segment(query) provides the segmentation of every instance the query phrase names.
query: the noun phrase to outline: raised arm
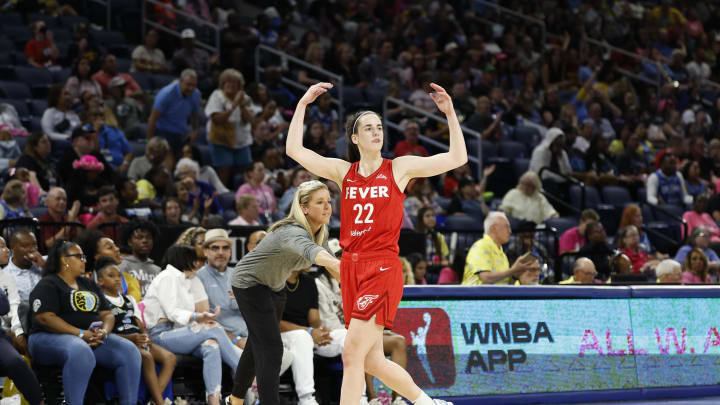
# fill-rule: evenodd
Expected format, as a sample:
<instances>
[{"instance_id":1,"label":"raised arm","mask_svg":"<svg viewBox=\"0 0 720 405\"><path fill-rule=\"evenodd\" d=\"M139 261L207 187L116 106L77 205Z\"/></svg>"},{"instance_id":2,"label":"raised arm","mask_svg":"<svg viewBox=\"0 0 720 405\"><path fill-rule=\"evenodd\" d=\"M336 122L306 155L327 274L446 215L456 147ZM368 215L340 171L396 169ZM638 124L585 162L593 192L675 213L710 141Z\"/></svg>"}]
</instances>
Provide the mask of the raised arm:
<instances>
[{"instance_id":1,"label":"raised arm","mask_svg":"<svg viewBox=\"0 0 720 405\"><path fill-rule=\"evenodd\" d=\"M439 110L445 113L448 122L449 136L449 151L427 157L413 156L409 155L396 158L393 162L393 171L399 187L403 191L410 179L420 177L430 177L444 173L463 165L468 161L467 152L464 137L449 94L439 85L432 83L430 85L436 93L429 93Z\"/></svg>"},{"instance_id":2,"label":"raised arm","mask_svg":"<svg viewBox=\"0 0 720 405\"><path fill-rule=\"evenodd\" d=\"M324 157L309 149L303 147L303 128L305 115L307 106L313 102L322 94L328 91L333 85L329 83L318 83L311 86L298 102L288 130L288 135L286 145L286 154L316 176L328 179L333 181L339 185L342 185L342 180L350 167L350 163L341 159L329 158Z\"/></svg>"}]
</instances>

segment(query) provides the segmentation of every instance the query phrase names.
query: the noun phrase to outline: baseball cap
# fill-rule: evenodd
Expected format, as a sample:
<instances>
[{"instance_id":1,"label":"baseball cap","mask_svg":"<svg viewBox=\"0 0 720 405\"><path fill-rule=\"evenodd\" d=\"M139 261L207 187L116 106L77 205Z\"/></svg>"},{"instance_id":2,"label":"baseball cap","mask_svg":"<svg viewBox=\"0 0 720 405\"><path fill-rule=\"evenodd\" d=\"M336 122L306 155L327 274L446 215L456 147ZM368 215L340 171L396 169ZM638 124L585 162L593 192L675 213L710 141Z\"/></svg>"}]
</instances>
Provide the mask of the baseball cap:
<instances>
[{"instance_id":1,"label":"baseball cap","mask_svg":"<svg viewBox=\"0 0 720 405\"><path fill-rule=\"evenodd\" d=\"M111 79L108 85L109 88L112 88L126 85L128 83L127 82L124 78L119 76L116 76L112 79Z\"/></svg>"},{"instance_id":2,"label":"baseball cap","mask_svg":"<svg viewBox=\"0 0 720 405\"><path fill-rule=\"evenodd\" d=\"M208 230L205 234L205 240L202 246L206 247L210 245L211 243L219 241L224 241L231 244L231 240L226 230L219 228L214 229Z\"/></svg>"},{"instance_id":3,"label":"baseball cap","mask_svg":"<svg viewBox=\"0 0 720 405\"><path fill-rule=\"evenodd\" d=\"M181 38L184 39L191 38L195 38L195 33L193 29L187 28L181 32Z\"/></svg>"},{"instance_id":4,"label":"baseball cap","mask_svg":"<svg viewBox=\"0 0 720 405\"><path fill-rule=\"evenodd\" d=\"M94 131L91 125L87 124L78 127L74 129L71 135L71 140L94 133Z\"/></svg>"}]
</instances>

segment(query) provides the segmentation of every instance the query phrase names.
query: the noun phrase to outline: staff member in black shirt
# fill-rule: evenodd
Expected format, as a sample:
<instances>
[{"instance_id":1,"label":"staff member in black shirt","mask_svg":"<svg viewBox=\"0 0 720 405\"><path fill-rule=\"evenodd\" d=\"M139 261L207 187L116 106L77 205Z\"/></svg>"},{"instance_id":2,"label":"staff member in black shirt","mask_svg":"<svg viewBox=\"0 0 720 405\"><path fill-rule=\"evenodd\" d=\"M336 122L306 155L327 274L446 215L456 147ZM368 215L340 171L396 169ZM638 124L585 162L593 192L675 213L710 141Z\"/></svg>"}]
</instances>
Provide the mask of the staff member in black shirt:
<instances>
[{"instance_id":1,"label":"staff member in black shirt","mask_svg":"<svg viewBox=\"0 0 720 405\"><path fill-rule=\"evenodd\" d=\"M141 368L141 354L132 342L110 333L113 329L115 319L102 292L92 280L84 277L86 257L78 245L61 238L50 249L42 279L31 292L29 300L33 316L29 340L29 350L35 362L47 365L61 365L63 369L63 387L67 405L82 405L90 377L96 364L114 370L115 380L122 405L132 405L136 404Z\"/></svg>"}]
</instances>

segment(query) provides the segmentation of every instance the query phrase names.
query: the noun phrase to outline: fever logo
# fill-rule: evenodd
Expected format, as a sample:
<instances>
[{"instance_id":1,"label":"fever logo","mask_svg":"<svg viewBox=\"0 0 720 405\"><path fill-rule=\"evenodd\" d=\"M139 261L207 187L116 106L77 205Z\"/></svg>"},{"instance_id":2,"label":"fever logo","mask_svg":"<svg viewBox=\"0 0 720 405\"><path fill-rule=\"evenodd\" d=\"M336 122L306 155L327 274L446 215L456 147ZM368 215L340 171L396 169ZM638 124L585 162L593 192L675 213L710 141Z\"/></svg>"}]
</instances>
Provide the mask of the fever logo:
<instances>
[{"instance_id":1,"label":"fever logo","mask_svg":"<svg viewBox=\"0 0 720 405\"><path fill-rule=\"evenodd\" d=\"M404 336L406 340L408 357L407 364L407 370L421 388L440 388L453 386L456 374L454 355L452 344L452 336L449 317L445 311L439 308L399 308L396 318L393 331Z\"/></svg>"},{"instance_id":2,"label":"fever logo","mask_svg":"<svg viewBox=\"0 0 720 405\"><path fill-rule=\"evenodd\" d=\"M365 295L357 299L357 306L359 310L365 310L372 302L378 298L378 295Z\"/></svg>"}]
</instances>

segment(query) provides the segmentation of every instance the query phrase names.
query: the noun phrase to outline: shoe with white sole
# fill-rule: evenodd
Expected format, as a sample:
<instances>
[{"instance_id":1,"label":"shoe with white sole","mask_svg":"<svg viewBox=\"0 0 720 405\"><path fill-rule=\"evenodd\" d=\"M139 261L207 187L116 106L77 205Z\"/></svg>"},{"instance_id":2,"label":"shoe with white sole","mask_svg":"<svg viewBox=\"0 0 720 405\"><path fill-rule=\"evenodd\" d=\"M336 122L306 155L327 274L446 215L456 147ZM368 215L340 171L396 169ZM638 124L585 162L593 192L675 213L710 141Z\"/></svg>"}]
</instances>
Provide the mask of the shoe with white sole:
<instances>
[{"instance_id":1,"label":"shoe with white sole","mask_svg":"<svg viewBox=\"0 0 720 405\"><path fill-rule=\"evenodd\" d=\"M434 399L432 400L434 405L453 405L453 402L443 400L439 399Z\"/></svg>"},{"instance_id":2,"label":"shoe with white sole","mask_svg":"<svg viewBox=\"0 0 720 405\"><path fill-rule=\"evenodd\" d=\"M407 405L407 403L402 397L398 396L389 404L392 405Z\"/></svg>"},{"instance_id":3,"label":"shoe with white sole","mask_svg":"<svg viewBox=\"0 0 720 405\"><path fill-rule=\"evenodd\" d=\"M368 403L368 405L382 405L382 403L379 398L372 398Z\"/></svg>"}]
</instances>

